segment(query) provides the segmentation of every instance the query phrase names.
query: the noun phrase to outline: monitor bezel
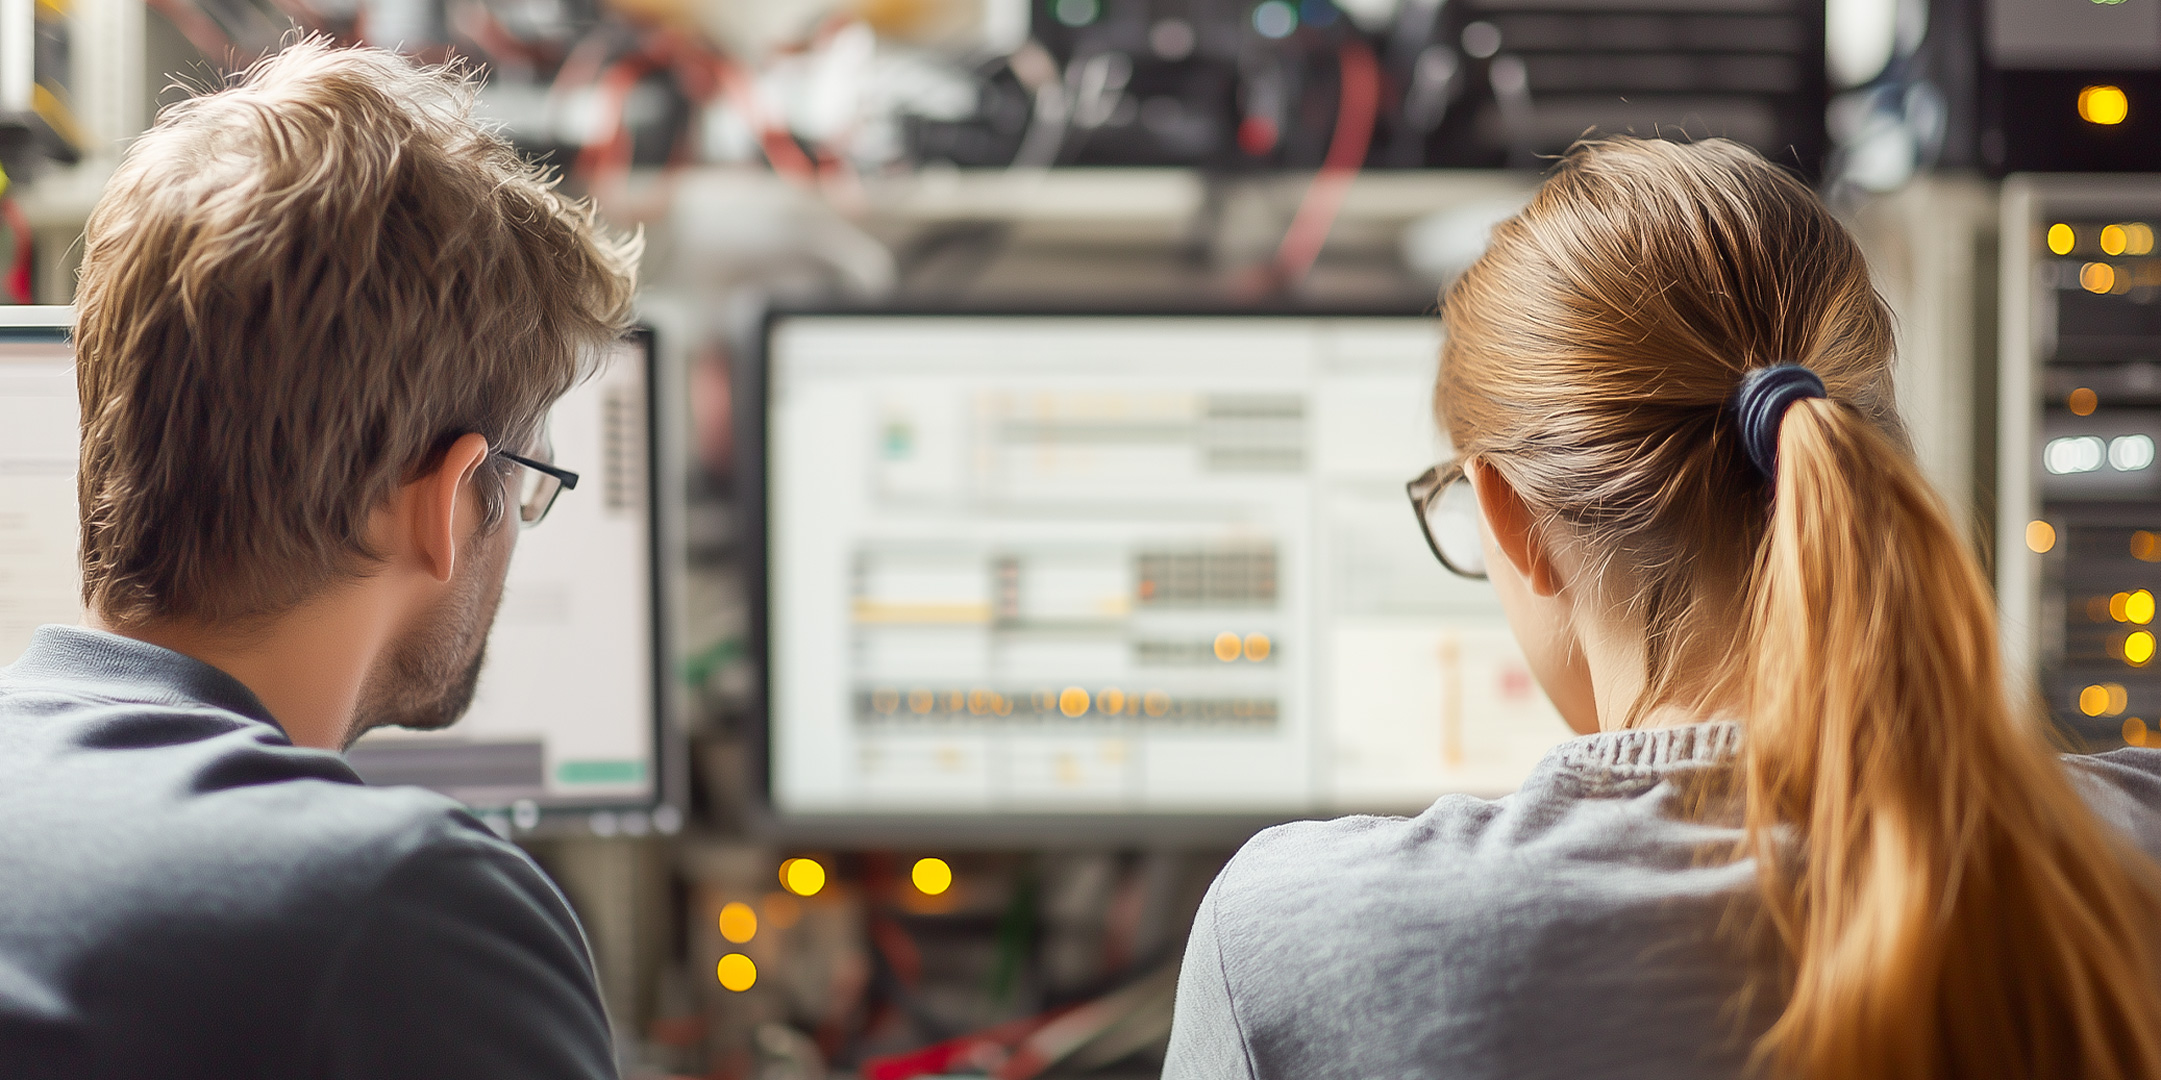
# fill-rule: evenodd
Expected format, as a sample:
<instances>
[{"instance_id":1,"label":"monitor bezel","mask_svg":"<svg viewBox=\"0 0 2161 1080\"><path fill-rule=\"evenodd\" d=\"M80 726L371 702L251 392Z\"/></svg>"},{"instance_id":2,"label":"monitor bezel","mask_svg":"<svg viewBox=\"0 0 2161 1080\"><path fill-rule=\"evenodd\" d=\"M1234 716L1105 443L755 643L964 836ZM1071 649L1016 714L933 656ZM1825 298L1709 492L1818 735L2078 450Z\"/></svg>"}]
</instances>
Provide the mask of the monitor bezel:
<instances>
[{"instance_id":1,"label":"monitor bezel","mask_svg":"<svg viewBox=\"0 0 2161 1080\"><path fill-rule=\"evenodd\" d=\"M1324 806L1302 811L1063 811L1007 810L924 813L858 809L829 812L785 811L775 803L773 789L769 572L772 518L767 471L766 423L771 411L771 342L778 327L794 318L950 318L1377 319L1436 318L1437 306L1268 306L1174 302L1104 306L1040 304L941 306L822 305L776 306L766 309L753 345L734 364L735 486L746 521L741 532L749 613L748 654L756 676L746 734L752 792L748 827L755 836L776 844L841 850L916 845L993 848L1017 845L1089 847L1121 845L1157 848L1215 848L1236 843L1271 825L1341 814Z\"/></svg>"},{"instance_id":2,"label":"monitor bezel","mask_svg":"<svg viewBox=\"0 0 2161 1080\"><path fill-rule=\"evenodd\" d=\"M535 801L538 817L530 827L519 827L510 807L474 808L500 832L523 836L591 833L595 813L617 814L617 830L625 828L620 815L631 812L644 814L649 827L662 807L670 808L679 827L690 811L687 743L682 723L684 695L673 671L679 617L682 521L681 499L673 496L682 490L684 426L672 408L666 388L675 384L679 360L650 325L639 324L624 336L637 344L645 365L646 451L651 637L652 766L654 781L650 798ZM0 306L0 341L70 341L75 326L72 306Z\"/></svg>"}]
</instances>

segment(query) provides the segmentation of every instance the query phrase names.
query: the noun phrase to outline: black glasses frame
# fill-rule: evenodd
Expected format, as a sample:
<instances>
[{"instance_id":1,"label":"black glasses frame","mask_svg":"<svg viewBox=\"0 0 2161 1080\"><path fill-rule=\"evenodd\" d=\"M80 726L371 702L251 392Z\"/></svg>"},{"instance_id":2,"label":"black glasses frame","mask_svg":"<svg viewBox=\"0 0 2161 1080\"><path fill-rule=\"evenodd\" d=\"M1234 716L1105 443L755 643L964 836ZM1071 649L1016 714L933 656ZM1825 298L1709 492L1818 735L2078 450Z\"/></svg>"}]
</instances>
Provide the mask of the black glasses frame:
<instances>
[{"instance_id":1,"label":"black glasses frame","mask_svg":"<svg viewBox=\"0 0 2161 1080\"><path fill-rule=\"evenodd\" d=\"M1427 511L1452 484L1468 481L1461 459L1433 466L1406 484L1406 491L1421 533L1430 551L1445 568L1464 579L1486 580L1488 575L1483 571L1472 571L1459 566L1447 556L1432 533Z\"/></svg>"},{"instance_id":2,"label":"black glasses frame","mask_svg":"<svg viewBox=\"0 0 2161 1080\"><path fill-rule=\"evenodd\" d=\"M563 490L575 489L579 480L578 473L508 451L499 449L492 452L497 456L551 478L556 483L546 486L543 497L521 502L519 512L521 527L531 528L543 520Z\"/></svg>"}]
</instances>

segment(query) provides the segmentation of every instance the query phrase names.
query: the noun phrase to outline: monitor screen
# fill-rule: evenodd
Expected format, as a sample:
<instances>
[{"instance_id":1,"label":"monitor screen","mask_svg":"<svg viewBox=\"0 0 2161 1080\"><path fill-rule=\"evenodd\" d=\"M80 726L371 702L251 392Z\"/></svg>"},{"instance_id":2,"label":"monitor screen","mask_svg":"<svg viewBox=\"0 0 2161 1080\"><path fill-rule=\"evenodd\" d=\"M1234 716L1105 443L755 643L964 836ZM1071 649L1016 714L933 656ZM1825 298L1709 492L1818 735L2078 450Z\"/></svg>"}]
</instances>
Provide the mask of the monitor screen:
<instances>
[{"instance_id":1,"label":"monitor screen","mask_svg":"<svg viewBox=\"0 0 2161 1080\"><path fill-rule=\"evenodd\" d=\"M651 335L640 333L618 344L599 375L575 388L549 415L555 462L580 474L578 487L561 495L540 527L520 532L473 707L456 726L436 734L384 729L362 738L347 757L370 783L424 785L530 828L544 811L609 811L646 808L661 799L665 690L657 571L659 442L651 419L654 353ZM0 435L0 663L18 656L36 624L80 621L75 478L78 439L76 390L66 334L73 312L52 307L36 317L0 310Z\"/></svg>"},{"instance_id":2,"label":"monitor screen","mask_svg":"<svg viewBox=\"0 0 2161 1080\"><path fill-rule=\"evenodd\" d=\"M769 796L780 815L1260 814L1416 809L1444 792L1505 793L1567 732L1527 669L1488 583L1454 577L1427 550L1403 486L1446 454L1430 413L1440 331L1429 317L797 314L770 321L764 360L765 649Z\"/></svg>"}]
</instances>

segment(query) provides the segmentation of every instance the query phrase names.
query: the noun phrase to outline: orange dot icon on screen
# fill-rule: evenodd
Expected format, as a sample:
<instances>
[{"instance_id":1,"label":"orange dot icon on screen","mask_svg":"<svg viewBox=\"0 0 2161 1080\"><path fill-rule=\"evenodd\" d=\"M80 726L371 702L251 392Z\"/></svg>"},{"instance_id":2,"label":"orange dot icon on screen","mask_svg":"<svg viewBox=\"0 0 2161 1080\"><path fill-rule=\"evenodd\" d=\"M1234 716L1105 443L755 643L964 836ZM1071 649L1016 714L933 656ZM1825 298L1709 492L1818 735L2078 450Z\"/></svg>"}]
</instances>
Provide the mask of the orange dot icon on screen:
<instances>
[{"instance_id":1,"label":"orange dot icon on screen","mask_svg":"<svg viewBox=\"0 0 2161 1080\"><path fill-rule=\"evenodd\" d=\"M1239 659L1243 651L1243 640L1238 634L1227 631L1218 635L1213 641L1213 652L1218 661L1231 662Z\"/></svg>"}]
</instances>

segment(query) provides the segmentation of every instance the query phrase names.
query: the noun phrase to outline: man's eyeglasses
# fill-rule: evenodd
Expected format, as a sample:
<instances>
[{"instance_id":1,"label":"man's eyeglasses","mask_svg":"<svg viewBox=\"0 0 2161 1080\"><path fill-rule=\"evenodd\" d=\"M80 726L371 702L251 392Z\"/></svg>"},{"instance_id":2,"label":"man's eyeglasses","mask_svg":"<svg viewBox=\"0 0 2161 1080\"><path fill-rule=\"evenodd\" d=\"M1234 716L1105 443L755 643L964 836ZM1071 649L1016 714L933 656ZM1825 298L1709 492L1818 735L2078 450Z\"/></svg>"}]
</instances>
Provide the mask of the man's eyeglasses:
<instances>
[{"instance_id":1,"label":"man's eyeglasses","mask_svg":"<svg viewBox=\"0 0 2161 1080\"><path fill-rule=\"evenodd\" d=\"M1429 549L1447 569L1465 578L1484 580L1487 576L1481 529L1482 525L1477 496L1459 461L1432 467L1405 486Z\"/></svg>"},{"instance_id":2,"label":"man's eyeglasses","mask_svg":"<svg viewBox=\"0 0 2161 1080\"><path fill-rule=\"evenodd\" d=\"M561 491L576 488L579 477L577 473L517 454L497 449L493 454L524 467L518 488L518 510L521 527L528 528L538 524L546 515Z\"/></svg>"}]
</instances>

